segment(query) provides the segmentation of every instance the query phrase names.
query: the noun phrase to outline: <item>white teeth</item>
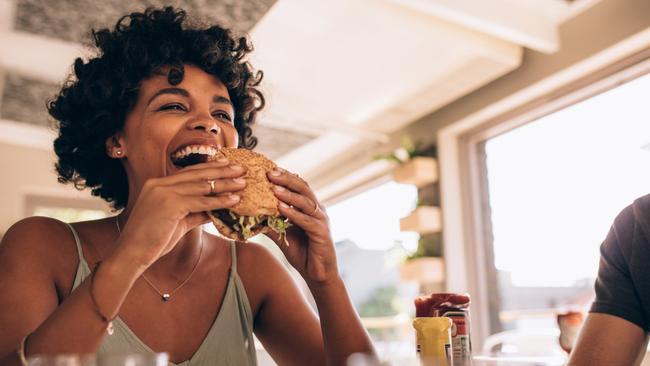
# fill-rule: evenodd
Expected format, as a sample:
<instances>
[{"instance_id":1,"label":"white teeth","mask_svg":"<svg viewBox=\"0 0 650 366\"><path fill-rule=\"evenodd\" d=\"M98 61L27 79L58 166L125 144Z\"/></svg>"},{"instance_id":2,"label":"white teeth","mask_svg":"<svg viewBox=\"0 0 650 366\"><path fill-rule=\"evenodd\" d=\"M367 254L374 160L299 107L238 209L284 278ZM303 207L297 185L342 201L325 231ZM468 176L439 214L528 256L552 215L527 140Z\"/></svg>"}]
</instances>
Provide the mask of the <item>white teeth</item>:
<instances>
[{"instance_id":1,"label":"white teeth","mask_svg":"<svg viewBox=\"0 0 650 366\"><path fill-rule=\"evenodd\" d=\"M212 156L216 155L218 150L210 146L202 145L190 145L192 146L187 146L173 153L172 156L173 159L180 159L190 154L199 154Z\"/></svg>"}]
</instances>

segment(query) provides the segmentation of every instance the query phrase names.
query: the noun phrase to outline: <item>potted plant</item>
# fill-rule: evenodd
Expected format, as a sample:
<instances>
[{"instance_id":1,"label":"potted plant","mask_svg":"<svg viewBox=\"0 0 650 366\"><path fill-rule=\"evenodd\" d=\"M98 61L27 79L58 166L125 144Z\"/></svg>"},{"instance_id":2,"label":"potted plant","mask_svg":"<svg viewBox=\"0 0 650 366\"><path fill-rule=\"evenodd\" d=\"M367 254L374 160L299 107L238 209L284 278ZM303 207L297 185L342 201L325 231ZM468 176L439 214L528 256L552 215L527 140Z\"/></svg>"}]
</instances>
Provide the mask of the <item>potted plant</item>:
<instances>
[{"instance_id":1,"label":"potted plant","mask_svg":"<svg viewBox=\"0 0 650 366\"><path fill-rule=\"evenodd\" d=\"M413 142L408 136L402 138L401 147L388 154L378 155L375 159L382 159L392 161L397 164L392 173L394 180L399 183L410 184L420 187L437 182L438 177L437 170L437 160L432 156L431 151L423 148L419 142Z\"/></svg>"}]
</instances>

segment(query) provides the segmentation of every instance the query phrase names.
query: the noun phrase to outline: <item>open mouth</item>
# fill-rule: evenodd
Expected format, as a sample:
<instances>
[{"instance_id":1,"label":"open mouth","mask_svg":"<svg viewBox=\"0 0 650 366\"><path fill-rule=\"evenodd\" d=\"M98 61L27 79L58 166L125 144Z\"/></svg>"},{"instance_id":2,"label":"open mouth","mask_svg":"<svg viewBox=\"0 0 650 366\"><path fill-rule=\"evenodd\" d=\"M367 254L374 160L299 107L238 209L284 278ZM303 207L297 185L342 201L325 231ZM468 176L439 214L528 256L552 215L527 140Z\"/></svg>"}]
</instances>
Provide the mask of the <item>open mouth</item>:
<instances>
[{"instance_id":1,"label":"open mouth","mask_svg":"<svg viewBox=\"0 0 650 366\"><path fill-rule=\"evenodd\" d=\"M170 155L171 162L177 167L181 168L210 161L218 153L218 149L212 146L202 145L191 145L180 148Z\"/></svg>"}]
</instances>

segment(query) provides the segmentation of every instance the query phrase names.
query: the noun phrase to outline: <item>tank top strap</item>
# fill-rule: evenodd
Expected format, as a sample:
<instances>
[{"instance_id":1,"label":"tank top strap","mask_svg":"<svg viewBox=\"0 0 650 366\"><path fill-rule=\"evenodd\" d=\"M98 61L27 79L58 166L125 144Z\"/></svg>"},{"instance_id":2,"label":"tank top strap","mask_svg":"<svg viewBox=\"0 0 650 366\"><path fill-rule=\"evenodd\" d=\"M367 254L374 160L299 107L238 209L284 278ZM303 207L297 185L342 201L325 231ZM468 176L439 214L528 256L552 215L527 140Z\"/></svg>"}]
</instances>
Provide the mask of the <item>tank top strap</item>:
<instances>
[{"instance_id":1,"label":"tank top strap","mask_svg":"<svg viewBox=\"0 0 650 366\"><path fill-rule=\"evenodd\" d=\"M72 233L74 237L78 255L79 261L76 272L75 277L71 291L74 291L83 281L86 277L90 275L91 271L84 257L80 239L78 234L72 225L66 223Z\"/></svg>"},{"instance_id":2,"label":"tank top strap","mask_svg":"<svg viewBox=\"0 0 650 366\"><path fill-rule=\"evenodd\" d=\"M85 260L80 240L78 234L72 225L68 223L65 224L68 226L72 233L74 237L77 250L78 256L80 263L85 263Z\"/></svg>"},{"instance_id":3,"label":"tank top strap","mask_svg":"<svg viewBox=\"0 0 650 366\"><path fill-rule=\"evenodd\" d=\"M236 242L233 240L230 241L231 245L231 275L237 273L237 261L236 246Z\"/></svg>"}]
</instances>

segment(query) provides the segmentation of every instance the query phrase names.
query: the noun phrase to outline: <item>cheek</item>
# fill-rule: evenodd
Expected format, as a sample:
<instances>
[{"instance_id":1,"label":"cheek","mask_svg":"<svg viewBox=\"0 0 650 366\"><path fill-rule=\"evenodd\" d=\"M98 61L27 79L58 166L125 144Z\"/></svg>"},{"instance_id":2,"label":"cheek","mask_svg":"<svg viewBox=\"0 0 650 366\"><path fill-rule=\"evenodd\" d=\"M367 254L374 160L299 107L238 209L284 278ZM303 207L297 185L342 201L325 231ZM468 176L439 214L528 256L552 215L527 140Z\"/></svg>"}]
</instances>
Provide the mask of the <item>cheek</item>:
<instances>
[{"instance_id":1,"label":"cheek","mask_svg":"<svg viewBox=\"0 0 650 366\"><path fill-rule=\"evenodd\" d=\"M238 146L239 141L239 137L238 133L236 129L233 125L228 125L223 127L222 132L223 130L224 146L226 147L237 148Z\"/></svg>"},{"instance_id":2,"label":"cheek","mask_svg":"<svg viewBox=\"0 0 650 366\"><path fill-rule=\"evenodd\" d=\"M132 147L130 156L132 164L137 167L139 171L148 172L159 171L161 164L167 163L167 153L168 145L171 139L166 136L155 134L142 134L136 145Z\"/></svg>"},{"instance_id":3,"label":"cheek","mask_svg":"<svg viewBox=\"0 0 650 366\"><path fill-rule=\"evenodd\" d=\"M142 171L156 170L159 167L161 160L164 162L165 154L164 149L154 146L143 146L137 153L137 155L133 158L137 161L135 162Z\"/></svg>"}]
</instances>

